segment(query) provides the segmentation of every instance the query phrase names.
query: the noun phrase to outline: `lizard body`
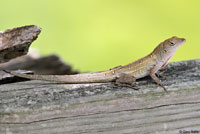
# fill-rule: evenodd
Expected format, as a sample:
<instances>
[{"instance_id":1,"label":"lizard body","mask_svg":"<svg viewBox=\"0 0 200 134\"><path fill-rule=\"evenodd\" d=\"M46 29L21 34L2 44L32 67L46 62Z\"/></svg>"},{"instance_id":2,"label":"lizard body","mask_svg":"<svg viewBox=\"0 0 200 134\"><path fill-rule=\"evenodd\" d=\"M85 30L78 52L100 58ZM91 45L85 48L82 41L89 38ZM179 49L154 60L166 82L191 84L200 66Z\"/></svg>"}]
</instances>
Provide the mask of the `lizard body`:
<instances>
[{"instance_id":1,"label":"lizard body","mask_svg":"<svg viewBox=\"0 0 200 134\"><path fill-rule=\"evenodd\" d=\"M181 46L186 40L183 38L179 38L175 36L172 37L162 42L148 55L140 59L129 64L124 66L120 66L106 71L92 73L88 73L71 75L30 75L13 72L9 72L13 75L25 78L39 80L51 81L55 82L64 83L76 83L74 84L83 83L89 83L108 82L113 82L113 81L119 84L121 83L130 84L136 80L137 79L150 75L151 77L154 81L165 89L163 85L156 75L155 75L157 71L167 65L167 64L172 57L175 53L179 46Z\"/></svg>"}]
</instances>

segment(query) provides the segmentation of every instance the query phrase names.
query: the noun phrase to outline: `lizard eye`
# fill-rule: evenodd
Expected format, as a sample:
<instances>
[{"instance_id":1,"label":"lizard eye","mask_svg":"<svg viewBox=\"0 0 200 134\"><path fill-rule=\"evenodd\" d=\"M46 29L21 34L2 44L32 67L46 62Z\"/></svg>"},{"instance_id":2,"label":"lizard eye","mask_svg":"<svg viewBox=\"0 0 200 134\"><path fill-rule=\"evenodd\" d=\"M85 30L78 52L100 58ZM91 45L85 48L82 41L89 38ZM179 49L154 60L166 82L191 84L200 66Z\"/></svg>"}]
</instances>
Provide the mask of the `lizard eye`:
<instances>
[{"instance_id":1,"label":"lizard eye","mask_svg":"<svg viewBox=\"0 0 200 134\"><path fill-rule=\"evenodd\" d=\"M170 41L170 46L174 46L175 44L175 43Z\"/></svg>"}]
</instances>

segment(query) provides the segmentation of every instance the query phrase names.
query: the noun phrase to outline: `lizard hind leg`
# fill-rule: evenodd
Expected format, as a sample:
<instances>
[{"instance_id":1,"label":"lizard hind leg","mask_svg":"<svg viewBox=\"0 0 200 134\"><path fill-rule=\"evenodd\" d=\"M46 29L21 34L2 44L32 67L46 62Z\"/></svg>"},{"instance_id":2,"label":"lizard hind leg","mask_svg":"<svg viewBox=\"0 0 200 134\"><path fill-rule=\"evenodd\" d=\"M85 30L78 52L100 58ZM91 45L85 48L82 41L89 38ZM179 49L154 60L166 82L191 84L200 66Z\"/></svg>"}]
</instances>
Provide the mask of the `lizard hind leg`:
<instances>
[{"instance_id":1,"label":"lizard hind leg","mask_svg":"<svg viewBox=\"0 0 200 134\"><path fill-rule=\"evenodd\" d=\"M135 90L138 90L140 88L137 88L133 86L132 87L132 83L137 79L135 77L129 74L121 73L117 79L116 78L115 85L123 87L127 87L131 88Z\"/></svg>"}]
</instances>

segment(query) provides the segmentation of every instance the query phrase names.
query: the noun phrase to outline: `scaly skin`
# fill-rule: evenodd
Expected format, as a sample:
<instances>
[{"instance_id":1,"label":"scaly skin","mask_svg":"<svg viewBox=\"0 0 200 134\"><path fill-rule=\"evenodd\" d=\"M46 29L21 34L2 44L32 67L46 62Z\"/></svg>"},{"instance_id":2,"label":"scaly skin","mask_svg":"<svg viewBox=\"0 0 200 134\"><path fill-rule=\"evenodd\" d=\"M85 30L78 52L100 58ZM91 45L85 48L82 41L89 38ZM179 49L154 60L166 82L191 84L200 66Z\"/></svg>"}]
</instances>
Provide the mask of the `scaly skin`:
<instances>
[{"instance_id":1,"label":"scaly skin","mask_svg":"<svg viewBox=\"0 0 200 134\"><path fill-rule=\"evenodd\" d=\"M79 74L73 75L30 75L13 72L9 72L13 75L20 77L37 80L42 80L55 82L64 83L76 83L74 84L83 83L89 83L108 82L112 82L112 81L116 82L116 84L120 85L127 86L133 82L137 79L150 75L152 79L166 90L160 80L155 75L157 71L167 65L167 64L172 57L175 53L179 46L181 46L186 40L183 38L179 38L175 36L173 37L168 39L160 43L153 51L153 52L146 56L134 62L124 66L120 66L109 70L107 71L92 73Z\"/></svg>"}]
</instances>

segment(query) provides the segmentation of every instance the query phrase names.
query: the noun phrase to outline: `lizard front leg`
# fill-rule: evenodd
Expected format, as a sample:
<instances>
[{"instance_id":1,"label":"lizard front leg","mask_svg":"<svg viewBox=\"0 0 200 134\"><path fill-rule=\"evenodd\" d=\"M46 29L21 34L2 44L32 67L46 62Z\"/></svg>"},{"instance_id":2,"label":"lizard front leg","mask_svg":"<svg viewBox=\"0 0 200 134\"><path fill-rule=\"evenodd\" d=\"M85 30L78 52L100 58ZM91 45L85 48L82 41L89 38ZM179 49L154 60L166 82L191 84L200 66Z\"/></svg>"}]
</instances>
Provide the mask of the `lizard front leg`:
<instances>
[{"instance_id":1,"label":"lizard front leg","mask_svg":"<svg viewBox=\"0 0 200 134\"><path fill-rule=\"evenodd\" d=\"M127 87L137 90L139 89L135 87L134 88L131 84L137 79L135 77L129 74L121 73L117 79L116 78L115 84L118 86Z\"/></svg>"},{"instance_id":2,"label":"lizard front leg","mask_svg":"<svg viewBox=\"0 0 200 134\"><path fill-rule=\"evenodd\" d=\"M156 72L160 69L160 65L158 64L159 65L155 65L150 72L150 75L152 79L166 91L168 90L164 87L164 84L160 81L156 75Z\"/></svg>"}]
</instances>

